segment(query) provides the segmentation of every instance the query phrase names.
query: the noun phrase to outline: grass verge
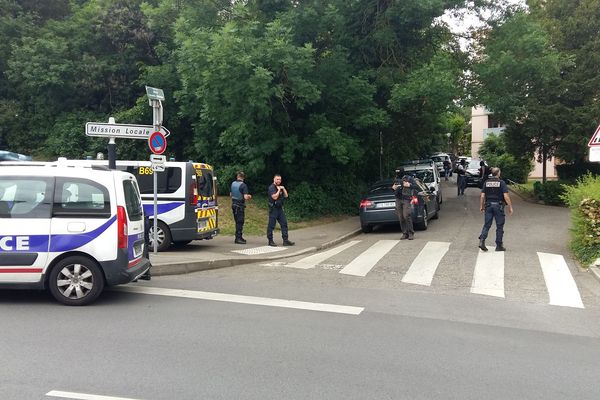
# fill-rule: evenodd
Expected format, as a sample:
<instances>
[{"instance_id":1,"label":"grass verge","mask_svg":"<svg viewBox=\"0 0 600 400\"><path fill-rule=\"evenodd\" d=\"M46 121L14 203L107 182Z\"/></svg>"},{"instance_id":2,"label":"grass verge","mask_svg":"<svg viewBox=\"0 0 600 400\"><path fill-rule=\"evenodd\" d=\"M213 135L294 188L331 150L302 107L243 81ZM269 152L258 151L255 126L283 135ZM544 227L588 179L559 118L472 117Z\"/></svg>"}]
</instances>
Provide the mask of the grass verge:
<instances>
[{"instance_id":1,"label":"grass verge","mask_svg":"<svg viewBox=\"0 0 600 400\"><path fill-rule=\"evenodd\" d=\"M254 235L266 235L268 220L268 208L266 200L257 200L253 199L246 202L244 230L244 234L249 236ZM219 210L218 214L220 235L235 235L235 225L231 208L231 198L223 196L218 198ZM288 215L288 228L292 230L313 226L335 222L347 217L339 214L339 216L326 216L308 220L298 221L290 221ZM276 229L280 229L278 223Z\"/></svg>"}]
</instances>

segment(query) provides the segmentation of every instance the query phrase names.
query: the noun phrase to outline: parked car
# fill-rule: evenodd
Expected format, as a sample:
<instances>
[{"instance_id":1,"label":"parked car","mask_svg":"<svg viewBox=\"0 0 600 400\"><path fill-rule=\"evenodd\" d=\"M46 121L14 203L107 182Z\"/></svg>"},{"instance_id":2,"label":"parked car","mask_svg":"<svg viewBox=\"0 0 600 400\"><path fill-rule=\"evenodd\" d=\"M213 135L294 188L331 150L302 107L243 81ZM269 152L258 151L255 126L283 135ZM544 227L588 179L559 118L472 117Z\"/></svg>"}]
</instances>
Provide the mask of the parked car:
<instances>
[{"instance_id":1,"label":"parked car","mask_svg":"<svg viewBox=\"0 0 600 400\"><path fill-rule=\"evenodd\" d=\"M366 195L361 199L359 212L362 232L367 233L371 232L374 226L388 224L399 224L399 220L395 208L395 197L392 187L394 180L388 179L373 184ZM427 230L429 219L438 219L439 205L437 202L437 197L420 179L414 178L419 188L417 195L411 200L412 215L413 223L416 229Z\"/></svg>"},{"instance_id":2,"label":"parked car","mask_svg":"<svg viewBox=\"0 0 600 400\"><path fill-rule=\"evenodd\" d=\"M439 171L431 161L427 161L417 160L417 163L405 164L401 165L405 172L421 180L436 196L438 204L439 206L443 201L443 197L441 183L441 176Z\"/></svg>"},{"instance_id":3,"label":"parked car","mask_svg":"<svg viewBox=\"0 0 600 400\"><path fill-rule=\"evenodd\" d=\"M466 166L466 171L465 175L467 180L467 186L480 186L481 184L480 164L481 160L479 159L471 159Z\"/></svg>"},{"instance_id":4,"label":"parked car","mask_svg":"<svg viewBox=\"0 0 600 400\"><path fill-rule=\"evenodd\" d=\"M29 156L4 150L0 150L0 161L31 161L33 157Z\"/></svg>"},{"instance_id":5,"label":"parked car","mask_svg":"<svg viewBox=\"0 0 600 400\"><path fill-rule=\"evenodd\" d=\"M431 159L434 161L439 173L442 174L444 173L444 161L449 160L450 160L450 158L448 154L444 153L437 153L432 155L431 154Z\"/></svg>"}]
</instances>

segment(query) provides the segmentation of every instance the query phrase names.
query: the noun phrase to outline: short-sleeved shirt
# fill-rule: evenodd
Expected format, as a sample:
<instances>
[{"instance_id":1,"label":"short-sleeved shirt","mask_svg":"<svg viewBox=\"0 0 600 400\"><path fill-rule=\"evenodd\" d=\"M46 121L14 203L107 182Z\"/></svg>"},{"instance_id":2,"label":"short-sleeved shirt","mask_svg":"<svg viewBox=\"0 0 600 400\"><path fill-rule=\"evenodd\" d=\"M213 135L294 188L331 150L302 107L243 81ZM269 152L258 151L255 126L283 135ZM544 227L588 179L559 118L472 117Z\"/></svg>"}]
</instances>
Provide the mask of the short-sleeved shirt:
<instances>
[{"instance_id":1,"label":"short-sleeved shirt","mask_svg":"<svg viewBox=\"0 0 600 400\"><path fill-rule=\"evenodd\" d=\"M272 195L278 192L278 188L275 184L271 184L268 189L268 198L269 204L273 204L273 206L279 208L283 206L283 204L284 198L282 193L281 192L277 200L273 200Z\"/></svg>"},{"instance_id":2,"label":"short-sleeved shirt","mask_svg":"<svg viewBox=\"0 0 600 400\"><path fill-rule=\"evenodd\" d=\"M237 181L232 182L231 189L232 196L232 200L234 203L241 204L245 204L245 200L244 195L245 195L249 194L249 190L248 187L245 182L235 180ZM239 186L237 190L236 191L235 186ZM237 192L239 192L239 195L238 194ZM239 199L238 196L240 197Z\"/></svg>"}]
</instances>

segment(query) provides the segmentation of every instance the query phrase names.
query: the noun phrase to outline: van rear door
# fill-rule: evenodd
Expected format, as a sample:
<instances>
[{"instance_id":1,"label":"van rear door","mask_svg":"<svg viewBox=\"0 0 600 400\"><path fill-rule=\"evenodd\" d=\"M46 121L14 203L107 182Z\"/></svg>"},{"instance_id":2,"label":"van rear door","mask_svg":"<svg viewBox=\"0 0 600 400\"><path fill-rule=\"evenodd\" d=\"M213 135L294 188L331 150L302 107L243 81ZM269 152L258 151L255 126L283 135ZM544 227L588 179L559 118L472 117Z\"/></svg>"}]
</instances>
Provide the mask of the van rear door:
<instances>
[{"instance_id":1,"label":"van rear door","mask_svg":"<svg viewBox=\"0 0 600 400\"><path fill-rule=\"evenodd\" d=\"M11 176L0 176L0 283L32 283L39 282L47 266L51 227L50 221L54 183L54 179L50 177L24 176L15 176L15 174L6 174Z\"/></svg>"}]
</instances>

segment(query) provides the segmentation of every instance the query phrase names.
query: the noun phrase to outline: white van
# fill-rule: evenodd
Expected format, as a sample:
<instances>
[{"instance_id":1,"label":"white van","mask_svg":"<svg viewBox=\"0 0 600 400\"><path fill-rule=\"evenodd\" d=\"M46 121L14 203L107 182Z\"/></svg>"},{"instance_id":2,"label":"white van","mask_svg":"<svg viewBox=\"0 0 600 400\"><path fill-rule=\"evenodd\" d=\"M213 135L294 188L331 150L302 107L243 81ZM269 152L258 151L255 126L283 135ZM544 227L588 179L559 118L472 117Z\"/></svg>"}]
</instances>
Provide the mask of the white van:
<instances>
[{"instance_id":1,"label":"white van","mask_svg":"<svg viewBox=\"0 0 600 400\"><path fill-rule=\"evenodd\" d=\"M134 175L121 171L109 170L103 167L68 167L58 163L48 164L0 162L0 287L47 288L59 302L69 305L85 305L95 300L101 293L105 285L116 285L130 282L145 274L152 264L144 256L144 216L138 187Z\"/></svg>"}]
</instances>

